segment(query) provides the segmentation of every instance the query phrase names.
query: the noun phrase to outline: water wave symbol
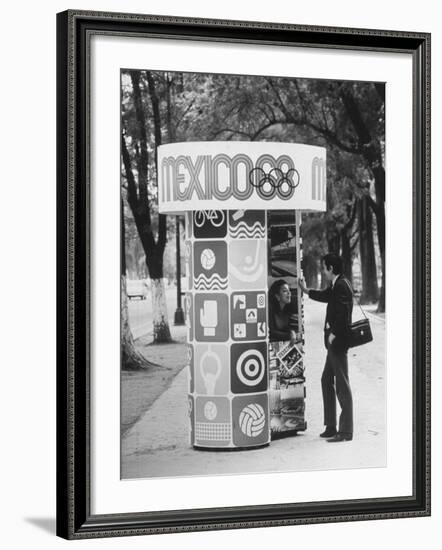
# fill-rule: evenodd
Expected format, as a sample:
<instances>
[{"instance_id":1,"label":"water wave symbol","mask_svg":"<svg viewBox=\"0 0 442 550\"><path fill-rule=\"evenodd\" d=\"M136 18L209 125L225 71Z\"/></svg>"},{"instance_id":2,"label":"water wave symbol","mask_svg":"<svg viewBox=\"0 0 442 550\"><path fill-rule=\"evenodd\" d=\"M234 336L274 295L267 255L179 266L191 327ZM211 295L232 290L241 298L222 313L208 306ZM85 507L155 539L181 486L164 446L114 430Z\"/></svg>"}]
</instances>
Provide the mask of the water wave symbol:
<instances>
[{"instance_id":1,"label":"water wave symbol","mask_svg":"<svg viewBox=\"0 0 442 550\"><path fill-rule=\"evenodd\" d=\"M200 274L194 281L195 289L200 290L219 290L227 288L227 277L223 278L215 272L212 276L208 277L204 274Z\"/></svg>"},{"instance_id":2,"label":"water wave symbol","mask_svg":"<svg viewBox=\"0 0 442 550\"><path fill-rule=\"evenodd\" d=\"M243 221L238 223L235 227L231 227L231 235L236 238L240 237L253 238L265 238L265 230L263 226L257 221L250 227L246 222Z\"/></svg>"}]
</instances>

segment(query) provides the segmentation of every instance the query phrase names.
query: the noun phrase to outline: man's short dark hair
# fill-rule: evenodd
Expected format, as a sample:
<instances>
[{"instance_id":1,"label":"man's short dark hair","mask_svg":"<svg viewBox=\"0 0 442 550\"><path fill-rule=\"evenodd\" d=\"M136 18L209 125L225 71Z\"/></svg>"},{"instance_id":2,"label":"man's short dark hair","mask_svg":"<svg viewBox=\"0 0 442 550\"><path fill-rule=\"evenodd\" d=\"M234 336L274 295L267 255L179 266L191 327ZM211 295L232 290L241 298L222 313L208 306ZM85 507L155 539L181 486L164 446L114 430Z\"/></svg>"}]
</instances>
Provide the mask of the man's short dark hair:
<instances>
[{"instance_id":1,"label":"man's short dark hair","mask_svg":"<svg viewBox=\"0 0 442 550\"><path fill-rule=\"evenodd\" d=\"M343 273L343 262L342 257L339 256L335 254L329 253L331 254L327 254L323 257L323 261L327 269L333 268L332 269L332 270L335 275L339 275Z\"/></svg>"}]
</instances>

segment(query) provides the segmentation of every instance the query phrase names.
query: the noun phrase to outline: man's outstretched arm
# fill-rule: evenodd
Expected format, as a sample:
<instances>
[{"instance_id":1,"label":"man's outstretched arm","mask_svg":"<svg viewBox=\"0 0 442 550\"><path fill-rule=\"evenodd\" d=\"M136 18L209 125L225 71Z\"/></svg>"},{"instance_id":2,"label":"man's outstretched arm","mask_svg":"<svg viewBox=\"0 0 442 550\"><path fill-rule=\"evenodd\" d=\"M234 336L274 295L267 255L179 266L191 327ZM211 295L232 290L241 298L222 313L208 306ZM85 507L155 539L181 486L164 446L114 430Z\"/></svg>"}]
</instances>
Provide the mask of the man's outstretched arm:
<instances>
[{"instance_id":1,"label":"man's outstretched arm","mask_svg":"<svg viewBox=\"0 0 442 550\"><path fill-rule=\"evenodd\" d=\"M331 295L331 290L332 290L330 286L323 290L319 290L311 289L307 288L303 279L299 279L298 284L303 293L307 294L312 299L319 302L328 303Z\"/></svg>"}]
</instances>

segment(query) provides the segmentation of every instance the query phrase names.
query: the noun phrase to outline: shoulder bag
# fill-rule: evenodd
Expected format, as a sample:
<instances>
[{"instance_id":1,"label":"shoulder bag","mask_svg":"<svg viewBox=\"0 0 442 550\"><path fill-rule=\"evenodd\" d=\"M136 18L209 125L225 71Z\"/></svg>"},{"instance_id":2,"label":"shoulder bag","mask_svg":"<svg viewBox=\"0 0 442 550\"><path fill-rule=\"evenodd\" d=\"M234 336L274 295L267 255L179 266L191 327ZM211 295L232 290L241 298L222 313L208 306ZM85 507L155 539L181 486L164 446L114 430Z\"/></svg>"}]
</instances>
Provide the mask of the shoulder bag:
<instances>
[{"instance_id":1,"label":"shoulder bag","mask_svg":"<svg viewBox=\"0 0 442 550\"><path fill-rule=\"evenodd\" d=\"M366 316L365 313L360 304L357 300L357 304L361 310L364 317L365 318L350 324L350 331L348 341L350 348L356 347L371 342L373 339L371 328L369 320ZM354 296L352 288L349 282L344 278L352 294L352 298Z\"/></svg>"}]
</instances>

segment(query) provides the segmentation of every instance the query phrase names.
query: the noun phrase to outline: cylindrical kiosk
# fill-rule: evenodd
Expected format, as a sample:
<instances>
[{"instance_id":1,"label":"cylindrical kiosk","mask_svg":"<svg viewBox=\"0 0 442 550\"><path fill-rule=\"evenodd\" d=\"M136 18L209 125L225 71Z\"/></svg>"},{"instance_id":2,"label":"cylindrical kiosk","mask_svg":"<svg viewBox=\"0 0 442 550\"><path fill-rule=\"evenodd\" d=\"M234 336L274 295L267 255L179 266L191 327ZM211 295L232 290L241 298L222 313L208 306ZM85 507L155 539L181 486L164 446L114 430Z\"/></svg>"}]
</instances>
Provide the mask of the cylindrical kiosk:
<instances>
[{"instance_id":1,"label":"cylindrical kiosk","mask_svg":"<svg viewBox=\"0 0 442 550\"><path fill-rule=\"evenodd\" d=\"M161 213L185 214L185 241L187 288L184 303L186 312L189 383L190 442L195 448L218 449L254 448L269 444L272 436L284 432L305 429L302 301L296 282L301 270L300 210L325 211L326 187L326 152L324 148L302 144L234 142L186 142L160 146L158 150L159 209ZM284 315L275 315L272 310L277 287L280 294L287 293ZM280 330L281 319L286 320L288 329Z\"/></svg>"}]
</instances>

